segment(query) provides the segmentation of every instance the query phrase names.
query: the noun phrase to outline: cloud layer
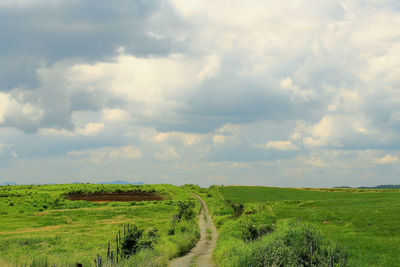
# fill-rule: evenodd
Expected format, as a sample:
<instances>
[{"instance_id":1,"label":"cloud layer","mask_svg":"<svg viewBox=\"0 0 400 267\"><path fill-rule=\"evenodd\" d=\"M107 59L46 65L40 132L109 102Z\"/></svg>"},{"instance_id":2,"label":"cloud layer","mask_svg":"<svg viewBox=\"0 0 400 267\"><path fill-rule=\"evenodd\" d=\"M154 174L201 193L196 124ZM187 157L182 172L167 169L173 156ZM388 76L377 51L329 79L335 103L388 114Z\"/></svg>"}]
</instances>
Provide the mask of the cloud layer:
<instances>
[{"instance_id":1,"label":"cloud layer","mask_svg":"<svg viewBox=\"0 0 400 267\"><path fill-rule=\"evenodd\" d=\"M76 179L100 180L121 178L138 179L151 183L250 184L298 186L371 185L382 183L396 183L400 143L400 35L400 4L396 1L252 1L245 3L238 1L161 1L129 2L121 0L111 2L30 0L26 1L1 1L0 9L0 33L3 37L0 49L0 178L29 182L41 179L45 182L66 182ZM61 166L58 170L48 166Z\"/></svg>"}]
</instances>

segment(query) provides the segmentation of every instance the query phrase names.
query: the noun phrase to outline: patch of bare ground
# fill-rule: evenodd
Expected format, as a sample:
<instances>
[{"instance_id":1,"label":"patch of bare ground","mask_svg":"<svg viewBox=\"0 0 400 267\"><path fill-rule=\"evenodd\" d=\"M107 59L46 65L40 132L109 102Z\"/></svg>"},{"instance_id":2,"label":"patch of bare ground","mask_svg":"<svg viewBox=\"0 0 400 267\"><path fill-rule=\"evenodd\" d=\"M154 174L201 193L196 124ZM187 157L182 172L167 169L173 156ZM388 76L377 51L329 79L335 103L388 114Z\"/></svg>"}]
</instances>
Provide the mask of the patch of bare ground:
<instances>
[{"instance_id":1,"label":"patch of bare ground","mask_svg":"<svg viewBox=\"0 0 400 267\"><path fill-rule=\"evenodd\" d=\"M79 193L71 194L67 195L66 198L72 201L82 200L94 202L112 202L117 201L121 202L142 201L158 201L165 200L165 198L157 194L149 192L143 192L130 191L126 192L122 192L102 193L95 193L83 194Z\"/></svg>"},{"instance_id":2,"label":"patch of bare ground","mask_svg":"<svg viewBox=\"0 0 400 267\"><path fill-rule=\"evenodd\" d=\"M200 203L202 207L201 212L199 216L199 226L201 235L200 239L196 245L189 253L184 256L175 259L170 262L169 267L184 267L188 266L211 267L216 266L212 261L212 254L216 245L217 239L217 231L212 219L208 211L207 207L205 203L199 196L194 194Z\"/></svg>"}]
</instances>

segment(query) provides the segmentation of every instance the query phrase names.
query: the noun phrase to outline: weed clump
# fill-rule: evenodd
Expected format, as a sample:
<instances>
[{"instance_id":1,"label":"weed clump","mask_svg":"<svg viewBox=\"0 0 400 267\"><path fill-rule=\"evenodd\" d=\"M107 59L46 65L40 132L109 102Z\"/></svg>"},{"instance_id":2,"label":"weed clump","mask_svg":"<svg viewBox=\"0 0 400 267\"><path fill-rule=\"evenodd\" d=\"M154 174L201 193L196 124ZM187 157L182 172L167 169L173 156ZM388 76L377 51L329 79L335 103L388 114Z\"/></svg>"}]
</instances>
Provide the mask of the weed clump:
<instances>
[{"instance_id":1,"label":"weed clump","mask_svg":"<svg viewBox=\"0 0 400 267\"><path fill-rule=\"evenodd\" d=\"M183 220L188 221L193 220L196 216L195 208L195 204L192 202L179 201L178 204L178 209L177 213L172 216L172 222L170 227L168 230L167 234L170 235L175 235L176 231L175 232L176 225L182 221ZM185 232L187 230L181 230L181 232Z\"/></svg>"},{"instance_id":2,"label":"weed clump","mask_svg":"<svg viewBox=\"0 0 400 267\"><path fill-rule=\"evenodd\" d=\"M151 233L148 233L147 237L144 236L144 230L138 229L135 225L131 228L128 228L126 235L122 238L121 243L121 251L123 256L127 258L133 254L137 253L138 251L146 248L150 248L152 247L153 239L150 238L150 236L154 238L156 236L157 230L158 229L151 229Z\"/></svg>"},{"instance_id":3,"label":"weed clump","mask_svg":"<svg viewBox=\"0 0 400 267\"><path fill-rule=\"evenodd\" d=\"M241 237L243 241L248 242L257 240L265 235L274 231L275 229L273 225L271 224L263 224L257 225L253 223L246 223L243 231Z\"/></svg>"},{"instance_id":4,"label":"weed clump","mask_svg":"<svg viewBox=\"0 0 400 267\"><path fill-rule=\"evenodd\" d=\"M178 204L178 214L177 212L178 221L181 221L182 219L186 220L190 220L194 218L196 216L195 213L195 209L194 211L195 204L192 202L187 202L179 201Z\"/></svg>"},{"instance_id":5,"label":"weed clump","mask_svg":"<svg viewBox=\"0 0 400 267\"><path fill-rule=\"evenodd\" d=\"M233 203L229 206L231 206L233 210L233 214L232 217L235 218L239 218L242 214L244 210L244 208L243 204L239 203Z\"/></svg>"},{"instance_id":6,"label":"weed clump","mask_svg":"<svg viewBox=\"0 0 400 267\"><path fill-rule=\"evenodd\" d=\"M314 226L307 224L303 224L296 221L286 221L277 227L276 231L259 239L255 242L247 243L232 249L230 252L229 266L252 266L256 267L271 266L348 266L348 256L347 252L340 248L321 234Z\"/></svg>"}]
</instances>

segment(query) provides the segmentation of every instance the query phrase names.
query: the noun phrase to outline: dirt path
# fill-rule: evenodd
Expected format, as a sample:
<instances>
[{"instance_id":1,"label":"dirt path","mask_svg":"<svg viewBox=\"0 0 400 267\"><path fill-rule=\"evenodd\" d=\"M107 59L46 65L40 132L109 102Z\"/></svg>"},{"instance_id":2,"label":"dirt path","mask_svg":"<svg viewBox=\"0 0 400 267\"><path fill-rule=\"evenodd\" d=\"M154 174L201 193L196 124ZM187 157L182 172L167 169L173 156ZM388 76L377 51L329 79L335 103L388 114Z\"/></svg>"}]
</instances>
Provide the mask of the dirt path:
<instances>
[{"instance_id":1,"label":"dirt path","mask_svg":"<svg viewBox=\"0 0 400 267\"><path fill-rule=\"evenodd\" d=\"M217 239L217 232L215 226L209 213L207 207L205 203L198 195L194 194L194 195L199 201L202 207L201 212L199 216L199 226L201 235L200 239L196 245L189 253L184 256L175 259L170 262L170 267L177 267L196 266L200 267L215 266L211 260L213 251L215 247Z\"/></svg>"}]
</instances>

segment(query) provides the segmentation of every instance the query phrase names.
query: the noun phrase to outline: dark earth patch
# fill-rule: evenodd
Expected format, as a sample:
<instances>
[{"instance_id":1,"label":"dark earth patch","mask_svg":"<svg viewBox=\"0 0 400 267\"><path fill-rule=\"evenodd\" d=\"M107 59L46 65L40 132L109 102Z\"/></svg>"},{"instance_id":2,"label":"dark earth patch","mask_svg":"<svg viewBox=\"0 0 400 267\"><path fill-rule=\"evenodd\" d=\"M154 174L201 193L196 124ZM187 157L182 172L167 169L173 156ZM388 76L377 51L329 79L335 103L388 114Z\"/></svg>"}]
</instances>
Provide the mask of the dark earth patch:
<instances>
[{"instance_id":1,"label":"dark earth patch","mask_svg":"<svg viewBox=\"0 0 400 267\"><path fill-rule=\"evenodd\" d=\"M165 200L165 198L161 196L154 193L148 192L144 192L128 191L128 192L98 193L81 194L81 193L70 194L65 197L72 201L82 200L94 202L110 202L117 201L121 202L140 201L158 201Z\"/></svg>"}]
</instances>

